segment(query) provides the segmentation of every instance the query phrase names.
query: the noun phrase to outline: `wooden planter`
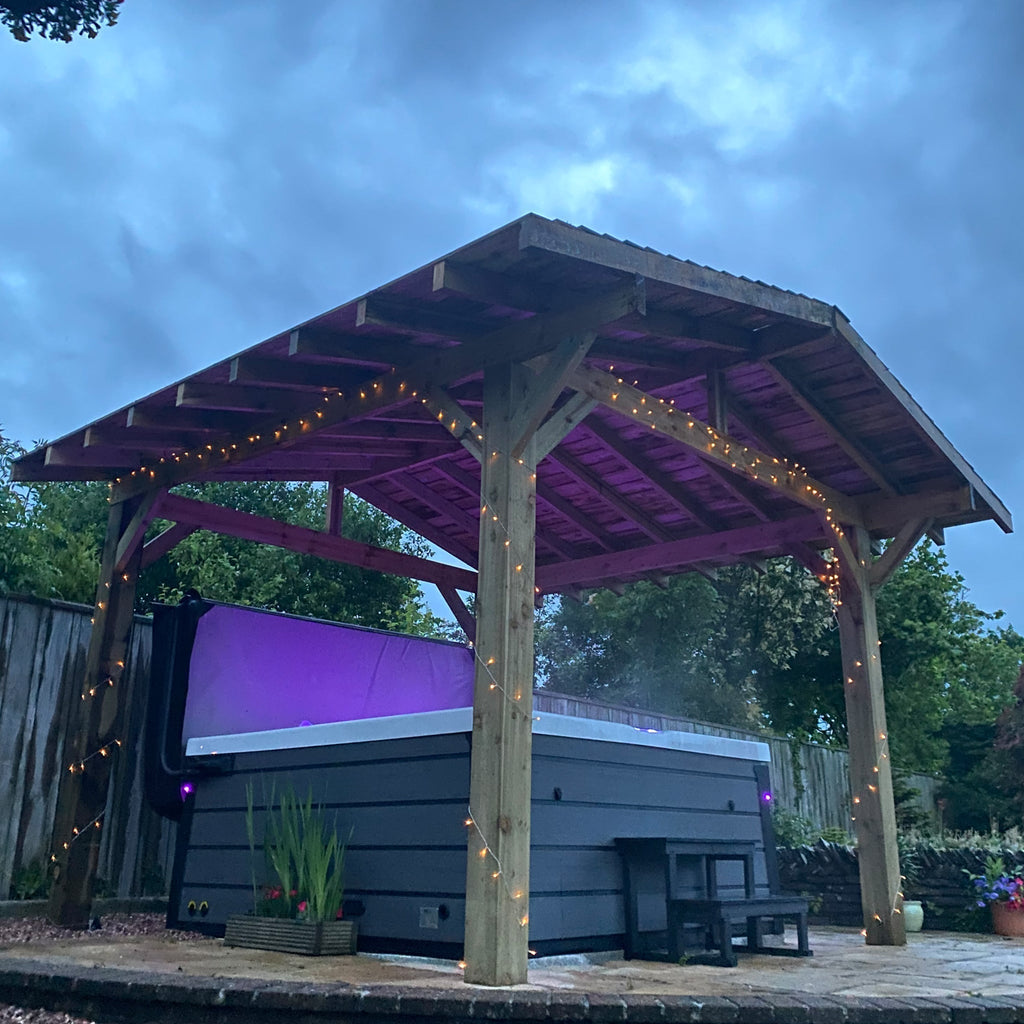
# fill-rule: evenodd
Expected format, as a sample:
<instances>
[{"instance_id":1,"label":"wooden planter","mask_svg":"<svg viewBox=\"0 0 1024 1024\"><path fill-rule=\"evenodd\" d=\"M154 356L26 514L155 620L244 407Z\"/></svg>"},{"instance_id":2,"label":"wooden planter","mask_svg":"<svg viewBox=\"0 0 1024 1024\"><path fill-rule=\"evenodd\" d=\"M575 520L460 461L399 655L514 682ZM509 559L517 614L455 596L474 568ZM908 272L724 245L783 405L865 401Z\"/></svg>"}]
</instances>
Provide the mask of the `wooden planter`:
<instances>
[{"instance_id":1,"label":"wooden planter","mask_svg":"<svg viewBox=\"0 0 1024 1024\"><path fill-rule=\"evenodd\" d=\"M230 915L227 920L224 945L308 955L350 955L356 952L357 927L354 921L343 920L328 922L317 922L267 917L255 917L247 915Z\"/></svg>"},{"instance_id":2,"label":"wooden planter","mask_svg":"<svg viewBox=\"0 0 1024 1024\"><path fill-rule=\"evenodd\" d=\"M1024 937L1024 910L1013 909L1007 903L991 903L992 916L994 932L999 935L1017 937Z\"/></svg>"}]
</instances>

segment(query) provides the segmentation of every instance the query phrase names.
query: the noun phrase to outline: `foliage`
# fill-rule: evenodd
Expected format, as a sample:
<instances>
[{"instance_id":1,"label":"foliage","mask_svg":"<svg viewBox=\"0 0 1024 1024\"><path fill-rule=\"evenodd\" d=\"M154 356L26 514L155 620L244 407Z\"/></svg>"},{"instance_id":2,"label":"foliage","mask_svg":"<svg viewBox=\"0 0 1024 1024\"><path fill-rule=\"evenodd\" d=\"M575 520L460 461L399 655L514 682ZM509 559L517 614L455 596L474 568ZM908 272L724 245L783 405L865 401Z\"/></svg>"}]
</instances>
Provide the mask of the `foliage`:
<instances>
[{"instance_id":1,"label":"foliage","mask_svg":"<svg viewBox=\"0 0 1024 1024\"><path fill-rule=\"evenodd\" d=\"M7 0L0 4L0 21L18 41L27 42L34 31L41 38L71 42L75 33L94 39L103 25L113 26L118 21L120 0L31 0Z\"/></svg>"},{"instance_id":2,"label":"foliage","mask_svg":"<svg viewBox=\"0 0 1024 1024\"><path fill-rule=\"evenodd\" d=\"M417 582L205 531L196 531L139 576L135 608L143 613L154 600L174 602L188 589L195 589L206 597L294 614L424 635L442 635L444 625L426 609ZM18 485L11 481L11 464L25 449L0 435L0 591L92 604L108 516L107 486L101 482ZM180 494L310 528L322 528L326 513L326 488L315 483L193 483L177 488ZM426 557L430 553L421 539L372 506L347 493L343 519L346 538ZM146 536L151 538L170 524L156 520Z\"/></svg>"},{"instance_id":3,"label":"foliage","mask_svg":"<svg viewBox=\"0 0 1024 1024\"><path fill-rule=\"evenodd\" d=\"M10 898L16 900L29 900L46 898L49 891L50 877L41 861L34 861L13 872L10 887Z\"/></svg>"},{"instance_id":4,"label":"foliage","mask_svg":"<svg viewBox=\"0 0 1024 1024\"><path fill-rule=\"evenodd\" d=\"M971 876L977 906L981 907L994 903L1006 903L1013 909L1024 912L1024 880L1021 876L1021 872L1015 870L1008 873L1003 858L990 855L987 860L984 874Z\"/></svg>"},{"instance_id":5,"label":"foliage","mask_svg":"<svg viewBox=\"0 0 1024 1024\"><path fill-rule=\"evenodd\" d=\"M776 846L790 848L812 845L820 841L842 845L852 845L854 840L845 829L839 826L829 826L819 827L802 815L784 808L776 804L772 813L772 820Z\"/></svg>"},{"instance_id":6,"label":"foliage","mask_svg":"<svg viewBox=\"0 0 1024 1024\"><path fill-rule=\"evenodd\" d=\"M607 591L594 592L580 605L564 600L538 623L538 667L547 684L558 691L655 709L661 713L690 716L738 726L755 727L764 721L761 699L775 695L780 708L787 703L778 680L798 659L805 662L830 626L827 601L817 582L791 561L771 560L760 573L746 564L722 570L714 583L694 573L672 577L662 588L645 581L631 585L620 598ZM811 732L820 711L792 715L801 731Z\"/></svg>"},{"instance_id":7,"label":"foliage","mask_svg":"<svg viewBox=\"0 0 1024 1024\"><path fill-rule=\"evenodd\" d=\"M99 560L107 516L106 486L99 484L39 484L31 487L16 485L11 480L11 462L25 452L24 447L0 435L0 593L14 592L91 604L95 594Z\"/></svg>"},{"instance_id":8,"label":"foliage","mask_svg":"<svg viewBox=\"0 0 1024 1024\"><path fill-rule=\"evenodd\" d=\"M1007 795L1008 806L1018 821L1024 819L1024 666L1022 666L1014 687L1012 698L998 718L995 732L994 749L987 763L990 774Z\"/></svg>"},{"instance_id":9,"label":"foliage","mask_svg":"<svg viewBox=\"0 0 1024 1024\"><path fill-rule=\"evenodd\" d=\"M264 827L266 863L275 876L275 882L265 886L263 901L256 900L255 866L253 870L254 912L264 915L320 921L330 921L340 917L344 890L345 843L339 839L335 821L328 827L322 806L314 806L311 792L301 801L289 786L275 803L273 790L268 801ZM252 782L246 788L247 801L246 824L251 857L255 854L255 823Z\"/></svg>"}]
</instances>

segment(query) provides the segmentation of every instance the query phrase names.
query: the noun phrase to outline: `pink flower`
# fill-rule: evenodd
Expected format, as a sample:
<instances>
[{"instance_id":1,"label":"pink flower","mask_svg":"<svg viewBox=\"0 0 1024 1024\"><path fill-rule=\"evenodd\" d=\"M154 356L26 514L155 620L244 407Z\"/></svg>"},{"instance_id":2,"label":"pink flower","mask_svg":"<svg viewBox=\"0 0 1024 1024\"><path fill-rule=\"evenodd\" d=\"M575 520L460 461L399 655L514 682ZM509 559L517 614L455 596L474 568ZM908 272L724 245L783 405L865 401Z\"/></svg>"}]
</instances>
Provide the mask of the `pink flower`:
<instances>
[{"instance_id":1,"label":"pink flower","mask_svg":"<svg viewBox=\"0 0 1024 1024\"><path fill-rule=\"evenodd\" d=\"M343 918L343 908L339 907L336 914L336 920L339 920Z\"/></svg>"},{"instance_id":2,"label":"pink flower","mask_svg":"<svg viewBox=\"0 0 1024 1024\"><path fill-rule=\"evenodd\" d=\"M307 901L304 900L299 903L297 908L299 913L305 913L307 909Z\"/></svg>"}]
</instances>

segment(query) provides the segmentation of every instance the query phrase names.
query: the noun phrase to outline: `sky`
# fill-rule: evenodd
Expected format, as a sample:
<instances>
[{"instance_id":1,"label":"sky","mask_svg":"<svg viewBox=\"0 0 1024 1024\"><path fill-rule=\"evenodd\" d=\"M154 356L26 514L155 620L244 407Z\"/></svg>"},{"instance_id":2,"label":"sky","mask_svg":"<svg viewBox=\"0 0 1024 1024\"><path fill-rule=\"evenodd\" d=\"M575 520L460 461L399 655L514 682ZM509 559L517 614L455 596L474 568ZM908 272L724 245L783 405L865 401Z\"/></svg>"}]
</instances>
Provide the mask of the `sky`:
<instances>
[{"instance_id":1,"label":"sky","mask_svg":"<svg viewBox=\"0 0 1024 1024\"><path fill-rule=\"evenodd\" d=\"M54 439L173 381L389 281L527 212L557 218L834 303L1024 526L1024 348L1015 326L1024 304L1024 3L1014 0L719 2L400 0L355 3L309 0L124 0L120 22L90 41L0 40L0 430L25 444ZM946 552L976 604L1024 632L1024 540L985 523L947 530Z\"/></svg>"}]
</instances>

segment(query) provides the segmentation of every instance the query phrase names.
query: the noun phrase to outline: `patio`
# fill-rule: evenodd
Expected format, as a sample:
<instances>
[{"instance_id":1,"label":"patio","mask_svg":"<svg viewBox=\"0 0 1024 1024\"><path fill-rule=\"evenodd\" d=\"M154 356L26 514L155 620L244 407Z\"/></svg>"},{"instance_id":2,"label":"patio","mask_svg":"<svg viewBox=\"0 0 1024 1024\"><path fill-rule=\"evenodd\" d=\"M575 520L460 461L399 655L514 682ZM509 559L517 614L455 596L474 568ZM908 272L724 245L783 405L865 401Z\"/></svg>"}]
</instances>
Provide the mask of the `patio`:
<instances>
[{"instance_id":1,"label":"patio","mask_svg":"<svg viewBox=\"0 0 1024 1024\"><path fill-rule=\"evenodd\" d=\"M316 1019L402 1020L432 1018L606 1020L831 1022L850 1021L1024 1021L1024 940L943 932L912 933L905 948L866 946L858 930L819 926L810 931L814 957L808 960L742 956L736 969L620 960L616 954L550 958L530 963L527 984L497 989L464 985L461 969L449 962L398 957L310 958L229 948L215 938L181 942L171 933L139 937L93 934L72 939L8 945L0 950L0 1001L63 1010L101 1020L267 1020L287 1012Z\"/></svg>"}]
</instances>

